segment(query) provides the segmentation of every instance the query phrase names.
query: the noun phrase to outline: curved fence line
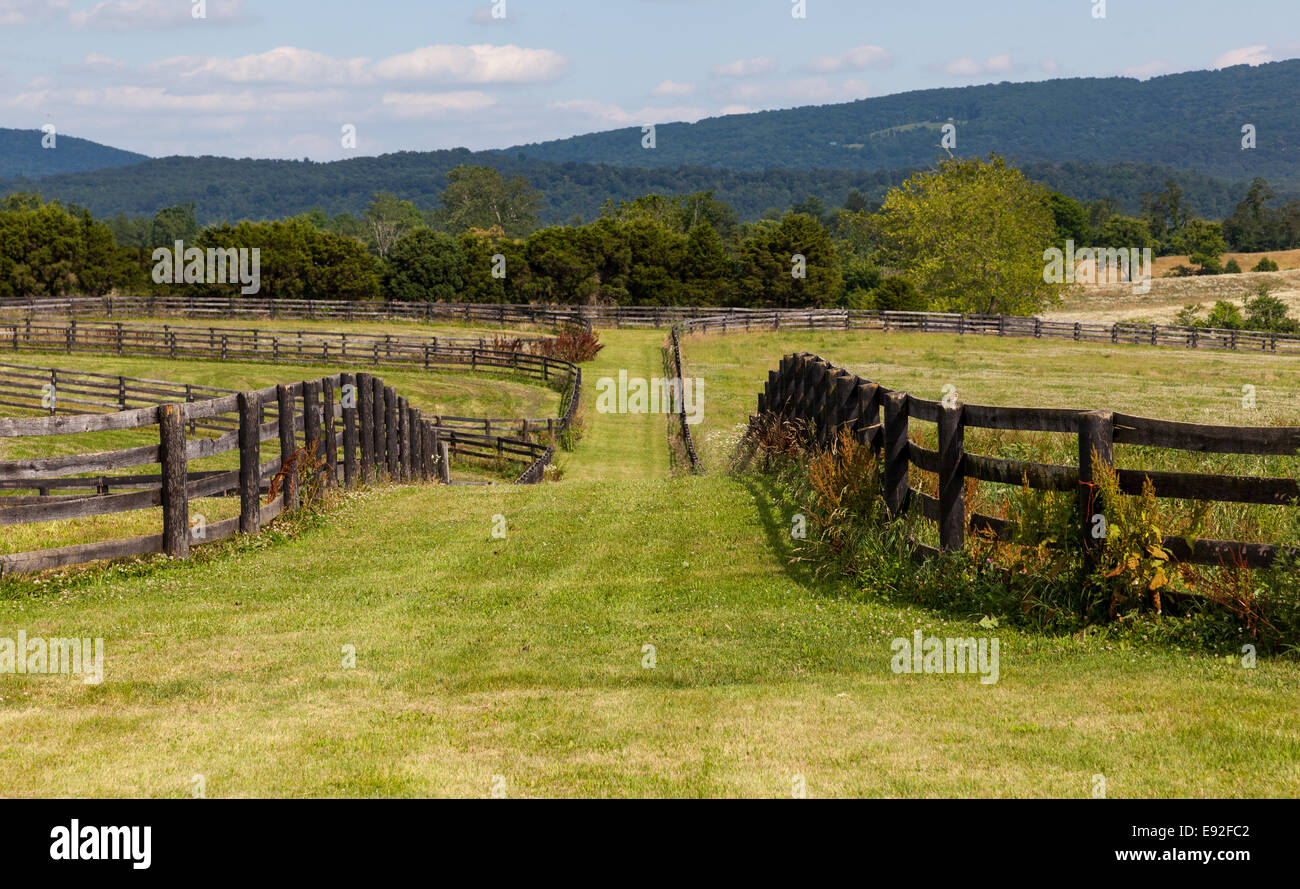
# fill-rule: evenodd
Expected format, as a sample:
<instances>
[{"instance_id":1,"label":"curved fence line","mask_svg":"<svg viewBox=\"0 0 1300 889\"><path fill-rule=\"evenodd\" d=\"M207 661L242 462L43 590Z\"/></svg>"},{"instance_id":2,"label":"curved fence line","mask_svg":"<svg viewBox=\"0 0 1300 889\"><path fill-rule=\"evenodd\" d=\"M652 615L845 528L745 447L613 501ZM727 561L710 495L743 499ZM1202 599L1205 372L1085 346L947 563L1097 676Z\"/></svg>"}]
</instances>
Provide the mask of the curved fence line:
<instances>
[{"instance_id":1,"label":"curved fence line","mask_svg":"<svg viewBox=\"0 0 1300 889\"><path fill-rule=\"evenodd\" d=\"M1255 350L1300 355L1300 334L1168 326L1122 322L1110 323L1047 320L1036 317L847 310L771 311L755 312L729 310L723 313L682 321L681 326L684 333L729 332L800 329L817 330L876 330L884 332L917 332L1061 339L1078 341L1223 350Z\"/></svg>"},{"instance_id":2,"label":"curved fence line","mask_svg":"<svg viewBox=\"0 0 1300 889\"><path fill-rule=\"evenodd\" d=\"M0 461L0 490L37 490L38 496L0 496L0 525L16 525L113 514L163 507L163 533L0 556L0 574L32 572L97 560L153 553L187 557L191 545L216 541L240 532L257 533L263 524L297 505L303 472L316 472L322 483L350 487L373 480L449 482L449 453L453 451L475 457L520 460L528 464L516 483L539 483L554 454L554 446L500 436L494 437L438 426L380 379L365 373L343 374L241 393L200 386L207 398L179 403L155 404L108 413L86 413L81 398L71 415L59 416L57 400L46 404L50 417L0 417L0 437L74 434L159 427L159 444L107 452ZM164 397L193 394L193 386L47 368L0 365L15 380L32 388L31 400L38 402L58 390L45 380L61 380L64 388L113 382ZM234 495L241 497L241 516L192 529L189 514L190 499ZM239 450L240 469L190 472L188 462ZM280 457L261 463L261 444L279 440ZM155 475L113 473L157 463L161 471ZM215 437L194 437L195 427L213 431Z\"/></svg>"},{"instance_id":3,"label":"curved fence line","mask_svg":"<svg viewBox=\"0 0 1300 889\"><path fill-rule=\"evenodd\" d=\"M582 370L572 362L522 351L446 345L446 340L409 335L382 335L324 331L294 332L293 338L284 341L274 333L255 330L231 333L220 328L198 328L106 322L39 323L29 318L10 325L0 324L0 350L104 354L221 360L242 359L275 363L319 363L363 361L371 366L488 370L520 373L547 382L567 377L566 409L560 417L534 421L509 419L508 423L522 422L524 437L544 423L552 438L569 432L581 395ZM486 421L477 418L449 418L451 428L465 431ZM493 418L488 418L485 433L490 435Z\"/></svg>"},{"instance_id":4,"label":"curved fence line","mask_svg":"<svg viewBox=\"0 0 1300 889\"><path fill-rule=\"evenodd\" d=\"M0 363L0 406L48 413L49 417L60 414L85 415L155 406L164 402L192 403L207 397L236 394L232 389L46 367ZM529 461L541 455L530 436L543 434L552 439L564 424L564 417L537 419L511 418L478 418L432 415L424 418L435 426L441 440L447 441L452 454L464 452L473 456L516 454L521 447L529 449ZM219 416L186 422L191 437L199 430L224 434L236 426L231 417ZM24 486L6 478L0 466L0 490ZM105 491L115 480L100 478L81 487L102 487ZM269 405L263 412L273 415L276 408ZM72 485L55 483L53 487L68 487ZM518 439L510 433L518 427ZM77 465L75 456L68 465ZM49 483L36 488L50 488Z\"/></svg>"},{"instance_id":5,"label":"curved fence line","mask_svg":"<svg viewBox=\"0 0 1300 889\"><path fill-rule=\"evenodd\" d=\"M1036 317L926 312L893 312L846 309L759 309L747 307L562 305L373 302L190 297L169 295L0 300L0 316L27 318L65 316L106 317L116 315L182 315L189 318L237 318L244 317L475 322L502 324L520 323L589 330L595 324L623 327L663 327L680 324L682 333L797 328L803 329L909 331L1065 339L1086 342L1236 350L1244 349L1300 354L1300 334L1185 327L1125 322L1110 323L1044 319Z\"/></svg>"},{"instance_id":6,"label":"curved fence line","mask_svg":"<svg viewBox=\"0 0 1300 889\"><path fill-rule=\"evenodd\" d=\"M35 317L111 317L119 315L156 317L174 315L190 318L291 318L312 320L453 322L458 323L527 324L590 332L591 324L570 312L553 310L547 307L510 304L426 303L378 301L258 299L246 297L218 298L213 297L128 295L124 296L80 297L0 300L0 316Z\"/></svg>"},{"instance_id":7,"label":"curved fence line","mask_svg":"<svg viewBox=\"0 0 1300 889\"><path fill-rule=\"evenodd\" d=\"M1149 482L1158 498L1274 505L1295 504L1300 495L1300 482L1289 478L1243 477L1114 468L1114 445L1134 445L1207 453L1296 456L1300 449L1300 427L1224 427L1159 420L1113 412L953 404L927 400L868 381L808 352L783 357L758 399L758 412L798 422L810 429L816 445L825 449L842 430L874 448L881 462L885 501L892 518L913 510L938 524L941 547L933 552L961 549L968 529L1011 541L1016 529L1003 519L965 512L965 479L970 479L1049 490L1078 492L1078 531L1086 551L1095 552L1103 543L1091 535L1095 515L1105 511L1097 499L1096 470L1103 465L1115 472L1121 492L1138 495ZM965 451L965 428L1065 433L1078 438L1078 467L994 458ZM1178 561L1214 565L1240 563L1266 568L1283 556L1300 559L1300 548L1235 541L1165 537L1164 545ZM909 439L909 422L915 420L937 424L938 450L925 449ZM908 467L912 467L938 475L939 497L929 497L912 486Z\"/></svg>"},{"instance_id":8,"label":"curved fence line","mask_svg":"<svg viewBox=\"0 0 1300 889\"><path fill-rule=\"evenodd\" d=\"M221 328L198 328L114 322L90 322L71 320L62 323L28 320L0 325L0 351L81 352L127 356L265 361L280 363L356 362L375 366L424 367L452 366L479 369L505 369L548 381L555 373L571 374L573 363L519 350L449 344L445 338L390 334L372 334L325 331L295 331L284 337L277 331L232 331Z\"/></svg>"}]
</instances>

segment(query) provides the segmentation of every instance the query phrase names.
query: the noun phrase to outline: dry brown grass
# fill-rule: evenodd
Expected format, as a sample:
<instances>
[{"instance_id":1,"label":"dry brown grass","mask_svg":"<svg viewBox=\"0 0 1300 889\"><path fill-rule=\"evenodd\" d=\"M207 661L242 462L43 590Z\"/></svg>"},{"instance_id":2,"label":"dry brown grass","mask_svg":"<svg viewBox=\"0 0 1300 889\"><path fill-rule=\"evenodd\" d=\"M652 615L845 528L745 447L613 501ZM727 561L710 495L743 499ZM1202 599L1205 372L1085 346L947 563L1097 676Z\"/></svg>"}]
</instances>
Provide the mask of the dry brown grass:
<instances>
[{"instance_id":1,"label":"dry brown grass","mask_svg":"<svg viewBox=\"0 0 1300 889\"><path fill-rule=\"evenodd\" d=\"M1136 294L1131 284L1075 285L1067 291L1060 306L1041 315L1046 318L1093 321L1107 323L1121 321L1139 321L1151 323L1172 324L1178 312L1186 305L1199 303L1208 309L1219 299L1240 305L1252 296L1259 284L1269 284L1273 295L1288 304L1292 316L1300 317L1300 270L1294 269L1270 273L1250 273L1182 278L1160 278L1160 262L1179 257L1166 257L1156 263L1156 275L1148 294Z\"/></svg>"}]
</instances>

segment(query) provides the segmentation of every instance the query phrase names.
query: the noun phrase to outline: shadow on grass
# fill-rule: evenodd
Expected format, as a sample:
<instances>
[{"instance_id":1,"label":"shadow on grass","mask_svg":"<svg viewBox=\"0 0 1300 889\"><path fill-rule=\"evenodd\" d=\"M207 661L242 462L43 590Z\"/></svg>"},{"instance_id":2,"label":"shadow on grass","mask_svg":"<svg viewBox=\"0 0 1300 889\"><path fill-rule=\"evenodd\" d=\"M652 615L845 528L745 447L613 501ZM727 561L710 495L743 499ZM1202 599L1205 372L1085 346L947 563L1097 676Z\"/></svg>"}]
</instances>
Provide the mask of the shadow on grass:
<instances>
[{"instance_id":1,"label":"shadow on grass","mask_svg":"<svg viewBox=\"0 0 1300 889\"><path fill-rule=\"evenodd\" d=\"M834 595L844 592L842 583L818 578L810 569L807 562L794 561L796 551L791 534L791 523L788 517L781 513L782 505L789 502L785 491L772 478L753 472L742 472L734 476L742 487L750 494L772 551L782 563L783 570L790 579L821 594Z\"/></svg>"}]
</instances>

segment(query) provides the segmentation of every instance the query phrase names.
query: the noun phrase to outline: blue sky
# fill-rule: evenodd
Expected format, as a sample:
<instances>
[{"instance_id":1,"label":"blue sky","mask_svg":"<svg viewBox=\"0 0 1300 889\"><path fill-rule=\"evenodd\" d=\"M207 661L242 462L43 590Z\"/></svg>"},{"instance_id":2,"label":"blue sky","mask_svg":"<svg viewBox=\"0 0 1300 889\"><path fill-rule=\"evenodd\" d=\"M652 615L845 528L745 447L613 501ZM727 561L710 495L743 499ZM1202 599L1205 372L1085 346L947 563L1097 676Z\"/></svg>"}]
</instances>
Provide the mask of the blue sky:
<instances>
[{"instance_id":1,"label":"blue sky","mask_svg":"<svg viewBox=\"0 0 1300 889\"><path fill-rule=\"evenodd\" d=\"M193 17L198 0L0 0L0 126L35 128L52 122L59 131L156 156L179 154L335 159L347 156L456 147L495 148L595 131L753 110L838 102L923 88L1080 76L1150 75L1300 57L1300 0L1105 0L1105 18L1093 15L1099 0L804 0L805 18L795 18L797 0L202 0L205 17ZM356 127L356 149L342 145L342 127Z\"/></svg>"}]
</instances>

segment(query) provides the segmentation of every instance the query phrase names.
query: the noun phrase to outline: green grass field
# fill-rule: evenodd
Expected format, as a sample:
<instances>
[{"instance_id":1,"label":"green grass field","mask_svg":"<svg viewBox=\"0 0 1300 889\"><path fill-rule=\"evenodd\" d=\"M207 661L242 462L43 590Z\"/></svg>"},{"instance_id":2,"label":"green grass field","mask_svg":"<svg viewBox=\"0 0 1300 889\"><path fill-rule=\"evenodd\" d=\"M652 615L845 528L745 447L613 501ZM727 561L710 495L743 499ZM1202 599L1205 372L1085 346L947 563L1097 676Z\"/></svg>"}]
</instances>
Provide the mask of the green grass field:
<instances>
[{"instance_id":1,"label":"green grass field","mask_svg":"<svg viewBox=\"0 0 1300 889\"><path fill-rule=\"evenodd\" d=\"M1134 350L1129 378L1117 355L1063 351L1058 344L823 334L686 339L687 374L705 377L705 477L671 477L664 417L597 413L594 381L609 374L661 376L662 331L602 331L606 349L584 369L586 437L565 459L561 483L527 488L407 488L359 492L326 514L278 523L279 531L214 545L189 562L74 572L69 578L0 582L0 635L103 636L106 679L95 687L68 676L0 676L0 785L5 795L190 795L194 775L205 776L207 796L487 796L501 779L509 796L786 796L801 775L811 796L1089 796L1100 773L1110 796L1295 796L1300 785L1300 667L1292 658L1262 659L1257 667L1103 629L1052 638L1000 627L1001 680L985 686L969 675L894 675L889 665L894 637L987 635L978 615L939 614L814 579L790 559L788 522L774 490L722 471L729 447L767 373L785 351L814 351L890 386L954 383L966 401L1075 404L1081 392L1107 391L1092 404L1188 420L1210 411L1241 375L1257 375L1262 411L1273 391L1295 402L1296 366L1244 356L1211 356L1226 382L1206 381L1194 366L1168 371L1175 350ZM490 536L497 513L507 520L505 539ZM355 668L343 667L343 646L355 646ZM982 360L984 346L1006 349Z\"/></svg>"}]
</instances>

